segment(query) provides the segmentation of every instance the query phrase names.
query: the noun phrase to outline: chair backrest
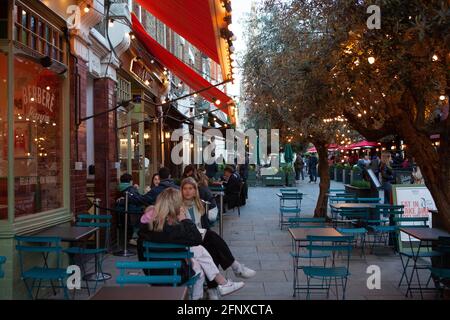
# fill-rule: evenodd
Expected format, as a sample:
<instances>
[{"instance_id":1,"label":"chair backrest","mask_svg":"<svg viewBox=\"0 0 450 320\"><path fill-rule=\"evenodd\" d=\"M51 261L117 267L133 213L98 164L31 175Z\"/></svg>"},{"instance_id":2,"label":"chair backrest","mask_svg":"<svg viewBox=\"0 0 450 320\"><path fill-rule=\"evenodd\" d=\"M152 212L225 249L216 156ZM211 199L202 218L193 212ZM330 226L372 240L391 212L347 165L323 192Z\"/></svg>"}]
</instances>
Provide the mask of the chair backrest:
<instances>
[{"instance_id":1,"label":"chair backrest","mask_svg":"<svg viewBox=\"0 0 450 320\"><path fill-rule=\"evenodd\" d=\"M380 215L381 218L381 216L388 217L392 217L400 215L403 215L404 211L404 206L402 205L379 204L378 204L375 208L376 213Z\"/></svg>"},{"instance_id":2,"label":"chair backrest","mask_svg":"<svg viewBox=\"0 0 450 320\"><path fill-rule=\"evenodd\" d=\"M439 237L437 243L437 245L436 250L444 254L444 255L448 255L450 252L450 237Z\"/></svg>"},{"instance_id":3,"label":"chair backrest","mask_svg":"<svg viewBox=\"0 0 450 320\"><path fill-rule=\"evenodd\" d=\"M298 189L294 188L281 188L280 191L281 194L290 193L298 193Z\"/></svg>"},{"instance_id":4,"label":"chair backrest","mask_svg":"<svg viewBox=\"0 0 450 320\"><path fill-rule=\"evenodd\" d=\"M61 242L61 238L57 237L50 237L28 236L16 236L15 239L17 241L16 250L19 255L20 269L22 274L24 270L24 252L31 253L41 253L43 260L43 268L49 268L48 263L48 259L52 253L55 258L56 265L55 268L60 268L61 262L61 255L62 249Z\"/></svg>"},{"instance_id":5,"label":"chair backrest","mask_svg":"<svg viewBox=\"0 0 450 320\"><path fill-rule=\"evenodd\" d=\"M76 225L82 227L96 227L100 229L100 230L104 230L105 238L104 247L109 246L110 241L110 231L112 223L112 215L105 215L83 214L77 214L77 220Z\"/></svg>"},{"instance_id":6,"label":"chair backrest","mask_svg":"<svg viewBox=\"0 0 450 320\"><path fill-rule=\"evenodd\" d=\"M150 262L121 261L116 262L116 266L120 271L120 275L116 279L116 283L122 286L125 284L164 284L169 285L176 286L181 283L181 275L179 275L179 270L181 267L181 262L179 261ZM134 275L127 274L127 270L173 270L171 275Z\"/></svg>"},{"instance_id":7,"label":"chair backrest","mask_svg":"<svg viewBox=\"0 0 450 320\"><path fill-rule=\"evenodd\" d=\"M152 260L159 260L182 259L189 259L193 257L193 253L190 251L190 247L185 245L174 244L162 243L157 243L146 241L143 242L144 253L144 257L147 261Z\"/></svg>"},{"instance_id":8,"label":"chair backrest","mask_svg":"<svg viewBox=\"0 0 450 320\"><path fill-rule=\"evenodd\" d=\"M326 218L307 218L293 217L288 219L288 221L290 225L290 227L295 228L322 228L326 227Z\"/></svg>"},{"instance_id":9,"label":"chair backrest","mask_svg":"<svg viewBox=\"0 0 450 320\"><path fill-rule=\"evenodd\" d=\"M347 270L350 262L350 258L353 247L354 235L332 236L319 236L309 235L306 239L310 242L306 247L309 252L310 257L314 256L313 255L313 252L327 252L332 253L332 265L336 267L335 253L341 252L346 259L346 263ZM310 258L310 262L311 264L312 259Z\"/></svg>"},{"instance_id":10,"label":"chair backrest","mask_svg":"<svg viewBox=\"0 0 450 320\"><path fill-rule=\"evenodd\" d=\"M381 199L382 198L358 198L357 197L356 202L361 203L376 204L380 203Z\"/></svg>"},{"instance_id":11,"label":"chair backrest","mask_svg":"<svg viewBox=\"0 0 450 320\"><path fill-rule=\"evenodd\" d=\"M4 276L4 271L2 269L2 265L6 263L6 257L4 256L0 256L0 278L3 278Z\"/></svg>"},{"instance_id":12,"label":"chair backrest","mask_svg":"<svg viewBox=\"0 0 450 320\"><path fill-rule=\"evenodd\" d=\"M367 220L369 217L369 209L367 208L341 208L337 210L337 212L340 216L344 218L351 219Z\"/></svg>"}]
</instances>

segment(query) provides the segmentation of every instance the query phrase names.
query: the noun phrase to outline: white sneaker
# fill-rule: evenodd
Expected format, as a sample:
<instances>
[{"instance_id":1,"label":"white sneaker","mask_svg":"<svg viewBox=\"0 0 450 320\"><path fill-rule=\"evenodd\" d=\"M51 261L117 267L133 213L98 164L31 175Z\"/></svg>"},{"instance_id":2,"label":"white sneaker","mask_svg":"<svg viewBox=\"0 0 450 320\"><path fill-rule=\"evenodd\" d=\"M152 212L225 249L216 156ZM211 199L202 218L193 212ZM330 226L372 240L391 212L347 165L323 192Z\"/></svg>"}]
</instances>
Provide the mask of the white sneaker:
<instances>
[{"instance_id":1,"label":"white sneaker","mask_svg":"<svg viewBox=\"0 0 450 320\"><path fill-rule=\"evenodd\" d=\"M232 293L244 287L246 283L242 282L234 282L230 280L227 280L227 283L223 285L219 285L218 288L218 290L221 296L224 296Z\"/></svg>"},{"instance_id":2,"label":"white sneaker","mask_svg":"<svg viewBox=\"0 0 450 320\"><path fill-rule=\"evenodd\" d=\"M256 275L256 271L253 270L244 266L242 263L239 269L239 270L234 272L235 274L235 276L246 279L250 278Z\"/></svg>"},{"instance_id":3,"label":"white sneaker","mask_svg":"<svg viewBox=\"0 0 450 320\"><path fill-rule=\"evenodd\" d=\"M212 288L214 289L209 289L207 290L208 294L208 300L220 300L219 293L217 288Z\"/></svg>"},{"instance_id":4,"label":"white sneaker","mask_svg":"<svg viewBox=\"0 0 450 320\"><path fill-rule=\"evenodd\" d=\"M130 239L128 243L131 245L136 246L137 246L137 240L135 239Z\"/></svg>"}]
</instances>

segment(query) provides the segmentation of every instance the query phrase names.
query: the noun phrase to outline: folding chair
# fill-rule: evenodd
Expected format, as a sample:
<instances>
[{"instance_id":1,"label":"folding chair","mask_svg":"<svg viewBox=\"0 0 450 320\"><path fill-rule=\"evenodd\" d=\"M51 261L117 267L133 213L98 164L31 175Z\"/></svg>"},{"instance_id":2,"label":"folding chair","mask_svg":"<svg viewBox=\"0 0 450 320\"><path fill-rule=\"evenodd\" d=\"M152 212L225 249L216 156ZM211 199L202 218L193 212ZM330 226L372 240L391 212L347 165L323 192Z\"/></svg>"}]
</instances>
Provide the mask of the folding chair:
<instances>
[{"instance_id":1,"label":"folding chair","mask_svg":"<svg viewBox=\"0 0 450 320\"><path fill-rule=\"evenodd\" d=\"M342 234L345 235L353 236L354 238L354 248L358 247L358 241L359 239L361 250L361 255L359 256L366 258L365 251L365 245L366 241L365 241L368 231L366 228L360 227L362 228L337 228L336 230Z\"/></svg>"},{"instance_id":2,"label":"folding chair","mask_svg":"<svg viewBox=\"0 0 450 320\"><path fill-rule=\"evenodd\" d=\"M279 218L279 225L281 230L282 230L284 225L290 224L289 219L292 218L299 218L299 217L301 210L300 208L281 207L280 209Z\"/></svg>"},{"instance_id":3,"label":"folding chair","mask_svg":"<svg viewBox=\"0 0 450 320\"><path fill-rule=\"evenodd\" d=\"M289 227L290 228L322 228L327 227L326 222L326 218L306 218L294 217L288 219Z\"/></svg>"},{"instance_id":4,"label":"folding chair","mask_svg":"<svg viewBox=\"0 0 450 320\"><path fill-rule=\"evenodd\" d=\"M120 275L116 279L116 283L122 287L126 284L147 284L170 285L175 287L181 283L181 276L179 273L181 266L181 261L165 261L155 262L117 261L116 266L120 271ZM127 273L127 270L150 270L171 270L171 275L132 275Z\"/></svg>"},{"instance_id":5,"label":"folding chair","mask_svg":"<svg viewBox=\"0 0 450 320\"><path fill-rule=\"evenodd\" d=\"M309 245L307 245L307 250L311 256L318 252L330 252L332 257L332 263L330 267L324 266L325 267L312 266L312 258L309 259L310 263L309 267L303 267L303 271L307 278L307 299L310 299L310 294L312 289L327 290L327 298L328 298L332 280L334 279L335 283L336 293L337 298L339 299L338 288L338 278L341 282L340 285L343 291L342 298L345 299L346 290L348 278L350 274L349 269L350 258L352 249L353 236L327 237L329 236L308 236ZM337 253L341 253L345 254L344 258L339 260L335 258ZM321 284L313 284L312 280L321 280Z\"/></svg>"},{"instance_id":6,"label":"folding chair","mask_svg":"<svg viewBox=\"0 0 450 320\"><path fill-rule=\"evenodd\" d=\"M76 247L72 247L62 250L67 254L68 254L72 264L75 264L75 255L79 255L80 259L80 264L85 280L88 293L90 296L90 288L88 282L91 280L87 278L86 270L87 258L90 256L94 256L95 273L93 275L92 281L95 281L94 291L96 290L98 281L104 282L111 277L103 272L103 264L104 258L110 247L110 232L112 217L111 215L102 215L80 214L77 217L76 226L83 227L91 227L98 228L96 236L96 248ZM103 244L100 244L100 235L102 231L105 236Z\"/></svg>"},{"instance_id":7,"label":"folding chair","mask_svg":"<svg viewBox=\"0 0 450 320\"><path fill-rule=\"evenodd\" d=\"M143 244L144 252L143 257L148 261L183 261L187 263L189 275L193 273L191 259L193 256L189 246L176 244L158 243L144 241ZM192 276L185 282L180 284L189 288L191 299L192 297L192 288L195 283L198 280L199 274Z\"/></svg>"},{"instance_id":8,"label":"folding chair","mask_svg":"<svg viewBox=\"0 0 450 320\"><path fill-rule=\"evenodd\" d=\"M445 266L446 264L445 257L450 255L450 237L439 237L436 246L436 251L442 253L441 258L440 265L434 267L430 267L431 274L436 288L439 292L442 299L444 296L444 292L445 288L450 288L450 268Z\"/></svg>"},{"instance_id":9,"label":"folding chair","mask_svg":"<svg viewBox=\"0 0 450 320\"><path fill-rule=\"evenodd\" d=\"M61 239L56 237L15 236L17 242L16 249L19 254L20 271L22 280L24 281L30 299L33 299L33 289L37 288L35 299L38 298L40 288L52 288L54 295L56 295L56 291L55 288L63 288L65 300L69 298L66 282L68 275L66 272L66 268L61 268L61 256L62 250L61 243ZM24 253L35 254L40 254L43 261L42 265L32 267L25 270ZM49 265L50 258L55 258L55 266L51 267ZM51 286L41 286L42 281L46 281L50 282ZM59 282L59 286L54 284L52 281ZM38 281L38 286L34 285L36 281ZM31 284L27 283L31 280Z\"/></svg>"},{"instance_id":10,"label":"folding chair","mask_svg":"<svg viewBox=\"0 0 450 320\"><path fill-rule=\"evenodd\" d=\"M375 204L379 204L381 200L381 198L356 198L356 202L358 203Z\"/></svg>"},{"instance_id":11,"label":"folding chair","mask_svg":"<svg viewBox=\"0 0 450 320\"><path fill-rule=\"evenodd\" d=\"M2 265L6 263L6 257L4 256L0 256L0 279L4 277L4 271L2 269Z\"/></svg>"},{"instance_id":12,"label":"folding chair","mask_svg":"<svg viewBox=\"0 0 450 320\"><path fill-rule=\"evenodd\" d=\"M379 244L384 247L389 246L389 239L392 245L395 252L396 241L395 236L398 228L395 223L394 219L397 217L402 216L404 212L404 205L398 205L380 204L375 206L375 219L367 219L366 223L368 229L372 231L371 233L373 236L371 249L371 253L374 253L375 244Z\"/></svg>"}]
</instances>

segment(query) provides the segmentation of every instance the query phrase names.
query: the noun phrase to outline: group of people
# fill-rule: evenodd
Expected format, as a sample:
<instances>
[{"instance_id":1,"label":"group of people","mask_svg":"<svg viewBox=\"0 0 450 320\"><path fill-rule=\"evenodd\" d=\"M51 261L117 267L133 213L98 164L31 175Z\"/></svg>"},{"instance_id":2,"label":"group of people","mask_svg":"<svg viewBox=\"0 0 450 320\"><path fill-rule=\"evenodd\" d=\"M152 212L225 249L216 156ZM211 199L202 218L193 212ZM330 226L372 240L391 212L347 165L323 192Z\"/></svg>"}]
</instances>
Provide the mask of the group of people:
<instances>
[{"instance_id":1,"label":"group of people","mask_svg":"<svg viewBox=\"0 0 450 320\"><path fill-rule=\"evenodd\" d=\"M318 159L314 154L305 156L305 160L300 154L297 154L296 159L294 163L294 167L296 174L296 181L299 181L301 175L302 181L305 179L304 173L304 169L306 166L306 172L309 176L310 181L308 182L311 183L317 183L317 178L318 174L317 173Z\"/></svg>"},{"instance_id":2,"label":"group of people","mask_svg":"<svg viewBox=\"0 0 450 320\"><path fill-rule=\"evenodd\" d=\"M238 290L244 286L244 282L235 282L224 277L219 270L219 266L224 270L231 268L236 276L246 279L254 276L256 272L240 263L235 259L229 247L222 237L211 229L211 222L214 222L217 216L217 203L209 188L209 180L204 171L197 170L195 166L190 165L185 168L180 186L176 185L170 174L169 169L163 167L152 178L152 184L145 194L139 194L138 186L133 184L131 175L125 174L120 177L119 191L123 194L128 191L128 207L145 207L142 215L133 215L139 218L133 223L136 227L131 243L137 245L139 260L144 260L143 241L162 243L182 244L190 247L193 257L189 264L182 259L182 281L185 282L196 274L198 278L193 287L192 297L197 300L203 298L203 286L206 278L208 298L214 300ZM232 167L226 167L224 171L224 180L218 183L224 185L225 191L224 203L230 204L230 198L226 196L233 194L240 180L239 176ZM208 208L205 207L204 202L208 202ZM119 201L123 201L123 196Z\"/></svg>"}]
</instances>

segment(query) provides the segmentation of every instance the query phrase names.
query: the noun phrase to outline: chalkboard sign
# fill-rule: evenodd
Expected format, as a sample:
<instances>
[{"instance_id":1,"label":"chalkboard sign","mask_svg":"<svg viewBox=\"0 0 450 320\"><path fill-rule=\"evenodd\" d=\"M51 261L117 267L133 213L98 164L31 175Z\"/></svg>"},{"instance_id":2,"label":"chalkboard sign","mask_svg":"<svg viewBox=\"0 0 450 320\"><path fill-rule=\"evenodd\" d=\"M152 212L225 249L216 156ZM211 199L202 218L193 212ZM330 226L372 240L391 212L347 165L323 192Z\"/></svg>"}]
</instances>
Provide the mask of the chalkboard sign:
<instances>
[{"instance_id":1,"label":"chalkboard sign","mask_svg":"<svg viewBox=\"0 0 450 320\"><path fill-rule=\"evenodd\" d=\"M377 189L382 187L382 186L378 178L375 174L372 169L368 169L366 170L370 178L372 183Z\"/></svg>"}]
</instances>

